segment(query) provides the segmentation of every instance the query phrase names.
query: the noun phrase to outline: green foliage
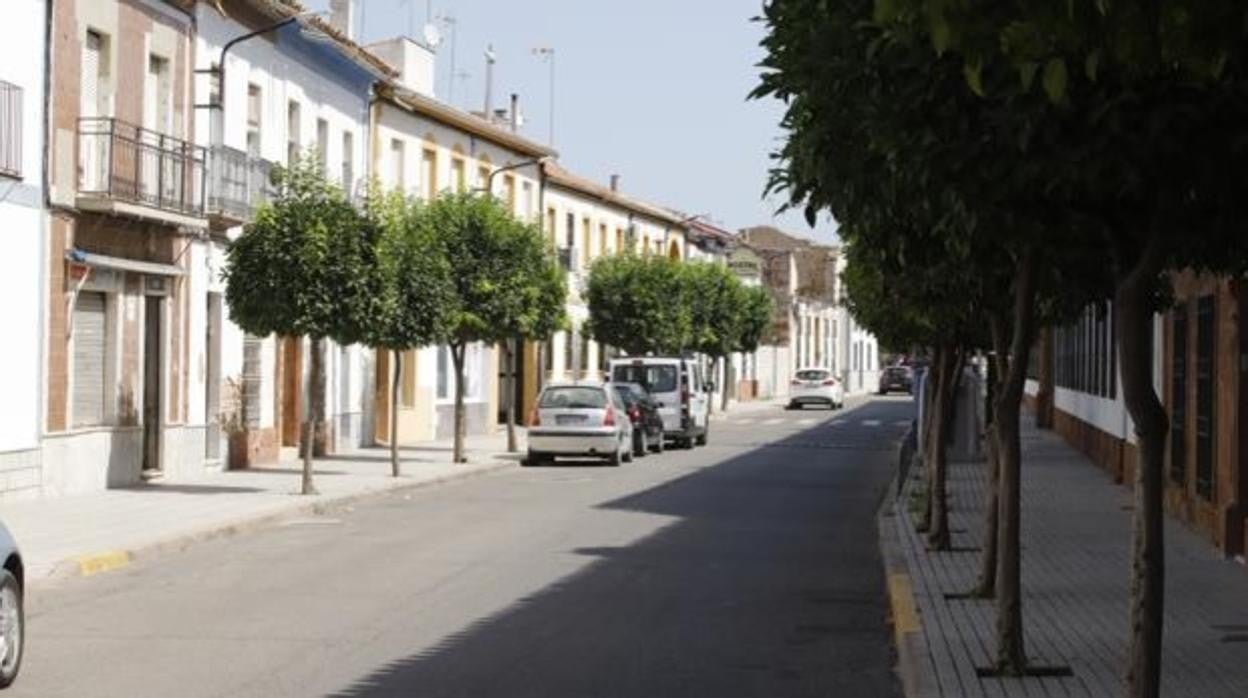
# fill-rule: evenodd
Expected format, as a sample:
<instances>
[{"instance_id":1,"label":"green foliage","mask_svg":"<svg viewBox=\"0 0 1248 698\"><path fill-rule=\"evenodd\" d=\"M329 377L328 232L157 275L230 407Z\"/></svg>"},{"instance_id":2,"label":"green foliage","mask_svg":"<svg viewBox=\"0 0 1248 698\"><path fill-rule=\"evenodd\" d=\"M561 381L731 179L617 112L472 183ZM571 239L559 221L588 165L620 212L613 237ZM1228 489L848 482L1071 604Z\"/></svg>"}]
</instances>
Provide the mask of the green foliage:
<instances>
[{"instance_id":1,"label":"green foliage","mask_svg":"<svg viewBox=\"0 0 1248 698\"><path fill-rule=\"evenodd\" d=\"M457 301L450 274L450 265L431 229L421 223L426 208L418 201L406 198L396 192L384 194L374 191L369 197L367 212L369 223L380 230L378 242L378 271L381 281L376 313L369 324L368 344L398 351L434 344L447 335L450 313Z\"/></svg>"},{"instance_id":2,"label":"green foliage","mask_svg":"<svg viewBox=\"0 0 1248 698\"><path fill-rule=\"evenodd\" d=\"M273 333L292 336L328 337L346 345L365 338L368 320L377 313L380 281L376 256L377 231L353 206L338 187L327 182L314 161L305 159L278 173L279 195L270 205L264 206L229 249L224 276L227 284L226 297L231 320L247 332L263 337Z\"/></svg>"},{"instance_id":3,"label":"green foliage","mask_svg":"<svg viewBox=\"0 0 1248 698\"><path fill-rule=\"evenodd\" d=\"M429 238L436 239L449 267L454 301L450 305L446 340L456 344L478 342L495 343L518 336L539 338L566 324L565 310L566 283L538 228L518 220L500 203L491 197L446 193L427 206L420 217L420 224Z\"/></svg>"},{"instance_id":4,"label":"green foliage","mask_svg":"<svg viewBox=\"0 0 1248 698\"><path fill-rule=\"evenodd\" d=\"M750 353L756 351L771 326L773 309L772 297L768 290L762 287L744 287L742 291L740 320L734 350L739 352Z\"/></svg>"},{"instance_id":5,"label":"green foliage","mask_svg":"<svg viewBox=\"0 0 1248 698\"><path fill-rule=\"evenodd\" d=\"M722 265L704 262L686 263L680 270L687 289L686 294L690 301L691 336L690 348L714 358L723 357L733 351L738 344L741 332L745 307L745 289L738 277Z\"/></svg>"},{"instance_id":6,"label":"green foliage","mask_svg":"<svg viewBox=\"0 0 1248 698\"><path fill-rule=\"evenodd\" d=\"M589 306L588 333L598 341L619 348L632 355L681 353L692 348L693 324L690 298L681 263L662 256L640 256L625 254L599 259L591 268L585 296Z\"/></svg>"}]
</instances>

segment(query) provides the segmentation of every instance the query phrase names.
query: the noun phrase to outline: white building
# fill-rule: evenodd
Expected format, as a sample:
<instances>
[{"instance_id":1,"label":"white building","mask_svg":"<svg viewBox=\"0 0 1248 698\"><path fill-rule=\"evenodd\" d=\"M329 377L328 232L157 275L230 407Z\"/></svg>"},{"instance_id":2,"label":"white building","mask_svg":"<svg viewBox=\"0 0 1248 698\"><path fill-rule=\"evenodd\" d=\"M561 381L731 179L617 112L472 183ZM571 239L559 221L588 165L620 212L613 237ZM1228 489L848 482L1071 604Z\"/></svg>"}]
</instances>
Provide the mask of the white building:
<instances>
[{"instance_id":1,"label":"white building","mask_svg":"<svg viewBox=\"0 0 1248 698\"><path fill-rule=\"evenodd\" d=\"M4 236L4 254L0 256L0 292L6 300L0 308L0 323L13 334L0 350L0 497L37 496L41 482L40 440L42 431L44 368L43 356L45 273L48 268L43 156L46 0L16 0L6 4L5 22L0 23L0 147L0 227Z\"/></svg>"}]
</instances>

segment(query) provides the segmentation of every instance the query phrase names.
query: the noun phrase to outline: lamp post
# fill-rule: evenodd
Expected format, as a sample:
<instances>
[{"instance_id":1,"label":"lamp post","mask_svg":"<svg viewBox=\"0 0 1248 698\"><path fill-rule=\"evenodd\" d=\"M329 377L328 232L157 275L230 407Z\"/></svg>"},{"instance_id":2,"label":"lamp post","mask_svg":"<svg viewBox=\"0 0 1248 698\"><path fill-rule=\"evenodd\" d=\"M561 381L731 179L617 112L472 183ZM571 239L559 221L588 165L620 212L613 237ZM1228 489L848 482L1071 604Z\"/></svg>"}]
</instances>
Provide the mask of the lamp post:
<instances>
[{"instance_id":1,"label":"lamp post","mask_svg":"<svg viewBox=\"0 0 1248 698\"><path fill-rule=\"evenodd\" d=\"M515 380L517 356L519 344L515 337L504 342L504 350L507 355L506 368L506 375L507 451L512 454L518 450L515 429ZM491 171L487 178L485 187L476 191L483 191L488 198L494 198L493 178L501 173L535 165L539 167L539 177L542 189L544 189L544 169L541 167L548 158L544 156L506 165Z\"/></svg>"}]
</instances>

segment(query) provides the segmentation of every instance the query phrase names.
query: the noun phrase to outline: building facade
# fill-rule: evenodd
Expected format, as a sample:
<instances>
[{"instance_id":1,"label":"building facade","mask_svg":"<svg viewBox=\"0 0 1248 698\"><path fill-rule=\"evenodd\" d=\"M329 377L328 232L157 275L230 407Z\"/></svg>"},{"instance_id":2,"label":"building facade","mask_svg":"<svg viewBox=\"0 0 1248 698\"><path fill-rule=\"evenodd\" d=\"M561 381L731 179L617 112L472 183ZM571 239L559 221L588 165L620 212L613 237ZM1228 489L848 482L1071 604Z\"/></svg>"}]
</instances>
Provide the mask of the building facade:
<instances>
[{"instance_id":1,"label":"building facade","mask_svg":"<svg viewBox=\"0 0 1248 698\"><path fill-rule=\"evenodd\" d=\"M0 308L0 320L17 335L0 347L0 444L0 497L36 497L43 487L44 467L41 444L44 387L43 330L46 315L47 235L43 157L44 92L47 16L47 0L20 0L7 7L6 20L0 27L0 45L10 59L0 63L0 228L4 229L5 253L0 256L0 289L7 301Z\"/></svg>"}]
</instances>

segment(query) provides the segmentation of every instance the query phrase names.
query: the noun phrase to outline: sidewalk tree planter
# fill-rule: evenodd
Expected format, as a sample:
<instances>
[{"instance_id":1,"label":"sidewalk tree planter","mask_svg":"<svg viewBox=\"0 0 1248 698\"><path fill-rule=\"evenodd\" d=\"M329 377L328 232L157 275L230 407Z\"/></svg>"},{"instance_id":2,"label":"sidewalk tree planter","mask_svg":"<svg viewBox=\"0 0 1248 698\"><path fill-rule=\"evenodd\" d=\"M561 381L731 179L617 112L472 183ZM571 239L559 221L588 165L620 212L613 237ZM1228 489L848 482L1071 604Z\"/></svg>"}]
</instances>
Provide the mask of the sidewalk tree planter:
<instances>
[{"instance_id":1,"label":"sidewalk tree planter","mask_svg":"<svg viewBox=\"0 0 1248 698\"><path fill-rule=\"evenodd\" d=\"M454 306L455 297L450 275L450 267L437 238L428 227L421 224L424 207L420 202L396 192L383 194L375 189L370 193L366 208L369 222L378 231L377 254L379 289L376 312L368 324L367 344L391 352L393 364L389 416L391 475L397 478L401 473L398 445L398 410L403 374L402 356L406 351L434 344L446 335L450 309Z\"/></svg>"},{"instance_id":2,"label":"sidewalk tree planter","mask_svg":"<svg viewBox=\"0 0 1248 698\"><path fill-rule=\"evenodd\" d=\"M322 420L324 397L324 339L329 338L348 345L365 337L364 323L375 314L378 295L373 231L340 189L326 180L314 158L301 158L287 169L279 169L275 175L279 194L270 204L263 206L229 250L224 274L230 319L245 331L258 336L277 335L310 339L310 363L307 390L309 411L302 429L303 465L301 493L316 494L311 471L316 425Z\"/></svg>"},{"instance_id":3,"label":"sidewalk tree planter","mask_svg":"<svg viewBox=\"0 0 1248 698\"><path fill-rule=\"evenodd\" d=\"M509 342L518 337L538 337L563 325L566 284L549 252L543 234L536 226L519 221L496 199L465 193L446 193L429 204L421 218L422 224L438 241L449 267L453 295L445 338L449 346L455 374L454 462L464 462L465 410L464 404L465 370L464 364L467 345L478 342L493 344Z\"/></svg>"}]
</instances>

